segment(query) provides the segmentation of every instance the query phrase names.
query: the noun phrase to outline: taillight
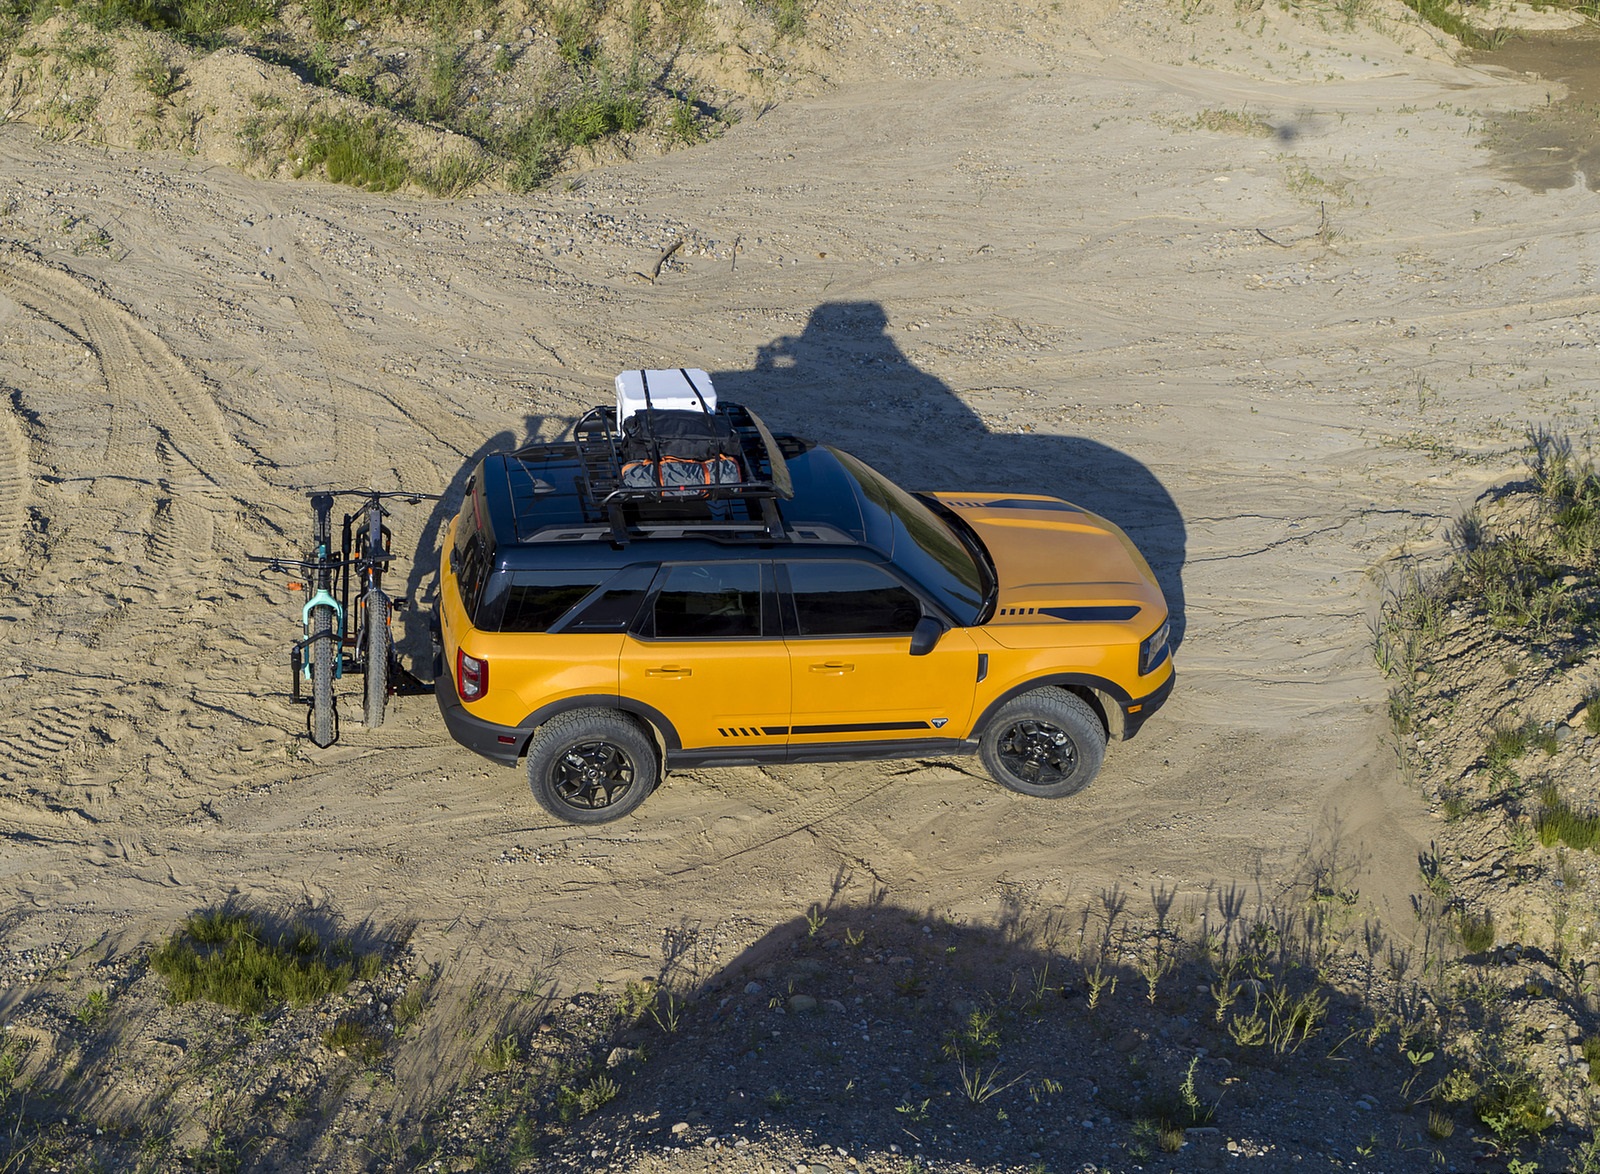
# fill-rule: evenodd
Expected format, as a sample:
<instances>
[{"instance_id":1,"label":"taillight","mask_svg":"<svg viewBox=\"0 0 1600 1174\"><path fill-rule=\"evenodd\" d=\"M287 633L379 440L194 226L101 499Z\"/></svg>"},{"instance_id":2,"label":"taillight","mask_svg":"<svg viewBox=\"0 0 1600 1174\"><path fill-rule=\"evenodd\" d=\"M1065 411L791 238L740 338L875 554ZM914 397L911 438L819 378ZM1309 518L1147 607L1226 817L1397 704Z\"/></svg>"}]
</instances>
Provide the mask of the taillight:
<instances>
[{"instance_id":1,"label":"taillight","mask_svg":"<svg viewBox=\"0 0 1600 1174\"><path fill-rule=\"evenodd\" d=\"M487 661L469 656L458 647L456 676L459 695L464 702L476 701L486 695L489 682L489 665Z\"/></svg>"}]
</instances>

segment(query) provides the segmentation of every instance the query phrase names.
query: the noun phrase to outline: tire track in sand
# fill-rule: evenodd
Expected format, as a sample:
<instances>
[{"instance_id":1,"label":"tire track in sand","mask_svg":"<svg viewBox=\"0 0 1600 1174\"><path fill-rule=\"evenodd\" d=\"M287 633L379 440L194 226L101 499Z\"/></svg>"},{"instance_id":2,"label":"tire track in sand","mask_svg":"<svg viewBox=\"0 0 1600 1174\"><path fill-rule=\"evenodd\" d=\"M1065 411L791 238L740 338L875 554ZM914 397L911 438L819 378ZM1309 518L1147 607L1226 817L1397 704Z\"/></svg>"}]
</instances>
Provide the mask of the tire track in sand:
<instances>
[{"instance_id":1,"label":"tire track in sand","mask_svg":"<svg viewBox=\"0 0 1600 1174\"><path fill-rule=\"evenodd\" d=\"M255 502L278 494L257 476L230 435L224 417L201 380L157 336L126 311L69 274L49 267L15 247L0 252L0 292L80 339L98 357L114 413L136 407L148 412L148 422L167 438L176 453L214 485L232 495L239 504L253 510ZM136 445L121 445L108 455L113 472L141 472Z\"/></svg>"},{"instance_id":2,"label":"tire track in sand","mask_svg":"<svg viewBox=\"0 0 1600 1174\"><path fill-rule=\"evenodd\" d=\"M81 744L81 738L92 719L103 711L103 706L91 699L76 702L64 701L38 709L25 721L9 723L0 738L0 759L7 765L0 773L0 780L17 781L40 774L59 758Z\"/></svg>"},{"instance_id":3,"label":"tire track in sand","mask_svg":"<svg viewBox=\"0 0 1600 1174\"><path fill-rule=\"evenodd\" d=\"M329 461L334 477L343 480L355 473L354 483L372 485L377 474L375 437L379 422L378 398L355 376L364 374L347 330L331 305L323 298L303 292L292 297L294 308L323 361L333 423L333 451Z\"/></svg>"},{"instance_id":4,"label":"tire track in sand","mask_svg":"<svg viewBox=\"0 0 1600 1174\"><path fill-rule=\"evenodd\" d=\"M380 458L391 464L393 455L372 451L377 421L386 418L414 427L460 458L480 448L486 435L452 414L429 407L423 396L401 394L385 388L373 375L382 372L382 366L365 353L358 337L349 329L330 302L304 291L293 298L294 304L327 368L335 406L335 434L341 451L347 440L358 455L366 453L366 467L372 467ZM348 390L362 401L346 412L340 402L340 390ZM437 491L439 478L434 471L427 486L405 486L423 491ZM413 445L399 446L413 464L426 466L429 462L416 462Z\"/></svg>"},{"instance_id":5,"label":"tire track in sand","mask_svg":"<svg viewBox=\"0 0 1600 1174\"><path fill-rule=\"evenodd\" d=\"M103 461L87 473L96 483L97 522L52 550L49 562L56 573L38 587L76 601L95 600L68 616L77 648L119 648L145 666L152 678L184 679L193 669L195 601L213 594L225 560L218 557L218 536L235 515L266 519L260 506L284 496L260 478L232 436L205 383L158 336L87 283L14 247L0 249L0 293L74 338L98 360L109 410ZM36 680L13 695L14 712L28 714L0 728L0 775L9 781L42 780L95 746L89 728L101 715L137 712L140 685L99 698L67 699L40 689ZM0 420L0 485L28 469L13 457L17 424ZM41 649L37 656L66 674L81 670L71 654ZM126 756L134 744L118 738L98 774ZM0 514L0 543L11 533L11 513ZM116 535L112 548L95 535Z\"/></svg>"},{"instance_id":6,"label":"tire track in sand","mask_svg":"<svg viewBox=\"0 0 1600 1174\"><path fill-rule=\"evenodd\" d=\"M0 406L0 554L13 555L20 553L23 547L21 533L26 520L28 503L31 497L32 479L28 456L28 442L12 405L8 402Z\"/></svg>"}]
</instances>

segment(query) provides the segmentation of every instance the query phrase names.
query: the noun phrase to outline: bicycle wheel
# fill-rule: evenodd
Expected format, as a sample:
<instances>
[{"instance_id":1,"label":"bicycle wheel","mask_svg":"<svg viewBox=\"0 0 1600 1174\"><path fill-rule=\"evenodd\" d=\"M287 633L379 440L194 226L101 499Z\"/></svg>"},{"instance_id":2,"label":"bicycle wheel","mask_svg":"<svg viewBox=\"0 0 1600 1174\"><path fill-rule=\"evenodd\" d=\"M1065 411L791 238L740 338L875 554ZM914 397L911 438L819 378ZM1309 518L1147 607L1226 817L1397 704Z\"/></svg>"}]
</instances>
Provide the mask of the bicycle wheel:
<instances>
[{"instance_id":1,"label":"bicycle wheel","mask_svg":"<svg viewBox=\"0 0 1600 1174\"><path fill-rule=\"evenodd\" d=\"M388 694L388 672L390 652L389 601L380 591L369 592L365 606L365 724L370 729L378 728L383 723Z\"/></svg>"},{"instance_id":2,"label":"bicycle wheel","mask_svg":"<svg viewBox=\"0 0 1600 1174\"><path fill-rule=\"evenodd\" d=\"M310 652L312 695L308 726L312 742L320 747L331 746L337 738L337 720L333 690L335 642L337 637L333 627L333 608L321 605L312 610Z\"/></svg>"}]
</instances>

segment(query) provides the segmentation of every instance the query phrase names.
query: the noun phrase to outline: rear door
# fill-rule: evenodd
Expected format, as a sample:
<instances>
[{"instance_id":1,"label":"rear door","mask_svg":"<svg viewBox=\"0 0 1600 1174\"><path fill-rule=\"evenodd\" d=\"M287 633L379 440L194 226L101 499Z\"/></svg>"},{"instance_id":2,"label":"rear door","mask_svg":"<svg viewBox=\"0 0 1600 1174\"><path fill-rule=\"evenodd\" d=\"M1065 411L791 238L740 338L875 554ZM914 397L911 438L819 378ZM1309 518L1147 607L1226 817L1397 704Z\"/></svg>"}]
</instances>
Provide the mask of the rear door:
<instances>
[{"instance_id":1,"label":"rear door","mask_svg":"<svg viewBox=\"0 0 1600 1174\"><path fill-rule=\"evenodd\" d=\"M976 685L978 658L972 637L962 628L949 629L929 655L914 657L909 653L911 632L927 608L919 596L880 565L845 559L780 563L779 584L784 603L792 696L791 749L818 748L833 743L876 743L962 736L969 720Z\"/></svg>"},{"instance_id":2,"label":"rear door","mask_svg":"<svg viewBox=\"0 0 1600 1174\"><path fill-rule=\"evenodd\" d=\"M786 739L790 705L789 660L777 614L773 569L768 562L748 561L667 564L661 568L646 607L624 640L620 661L620 693L656 710L674 727L684 750L781 749Z\"/></svg>"}]
</instances>

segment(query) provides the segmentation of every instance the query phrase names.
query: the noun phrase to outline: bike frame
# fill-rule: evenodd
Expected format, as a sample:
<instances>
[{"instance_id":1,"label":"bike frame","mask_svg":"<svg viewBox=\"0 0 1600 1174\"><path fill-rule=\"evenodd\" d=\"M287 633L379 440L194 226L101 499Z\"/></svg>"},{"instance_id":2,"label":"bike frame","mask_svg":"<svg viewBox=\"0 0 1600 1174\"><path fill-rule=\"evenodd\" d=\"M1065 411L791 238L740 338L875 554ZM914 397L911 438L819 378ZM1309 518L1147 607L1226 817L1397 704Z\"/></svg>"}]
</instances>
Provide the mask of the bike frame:
<instances>
[{"instance_id":1,"label":"bike frame","mask_svg":"<svg viewBox=\"0 0 1600 1174\"><path fill-rule=\"evenodd\" d=\"M307 575L309 595L301 611L303 638L290 645L291 697L296 701L314 705L314 697L302 696L302 683L312 681L315 656L312 644L320 638L331 642L332 677L336 681L345 675L347 650L351 669L365 673L369 667L366 617L371 606L383 606L387 623L392 624L393 609L382 587L383 572L391 558L392 533L383 521L389 514L382 504L384 498L401 497L413 502L438 499L440 495L368 490L330 490L309 493L313 514L313 544L303 559L248 555L250 561L268 564L275 571L297 570ZM388 694L421 691L426 687L401 666L391 638L386 643ZM332 515L335 497L359 497L363 503L343 517L339 548L333 546ZM325 608L331 617L326 636L316 632L316 616ZM351 609L352 578L356 578L360 592L354 602L354 626ZM336 712L333 739L338 738Z\"/></svg>"}]
</instances>

